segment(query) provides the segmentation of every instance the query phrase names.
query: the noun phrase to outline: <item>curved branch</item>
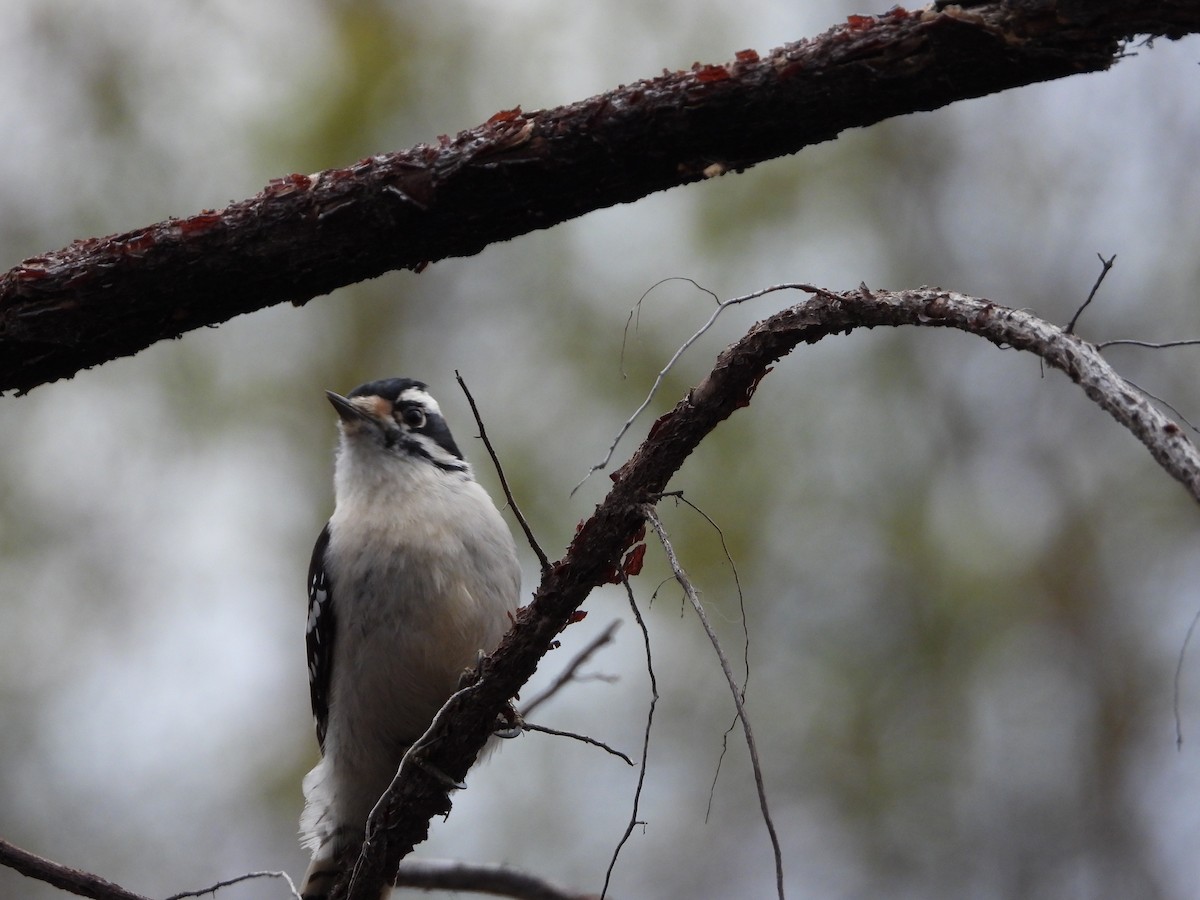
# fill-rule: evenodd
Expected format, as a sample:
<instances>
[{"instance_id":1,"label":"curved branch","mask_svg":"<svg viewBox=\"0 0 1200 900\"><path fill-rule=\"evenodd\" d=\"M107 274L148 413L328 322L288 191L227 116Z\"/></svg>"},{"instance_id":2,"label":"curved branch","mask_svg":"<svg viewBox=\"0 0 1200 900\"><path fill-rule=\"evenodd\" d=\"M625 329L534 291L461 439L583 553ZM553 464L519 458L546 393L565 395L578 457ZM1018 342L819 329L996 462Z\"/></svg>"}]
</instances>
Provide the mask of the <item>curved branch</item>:
<instances>
[{"instance_id":1,"label":"curved branch","mask_svg":"<svg viewBox=\"0 0 1200 900\"><path fill-rule=\"evenodd\" d=\"M531 604L519 612L516 624L492 657L482 662L478 681L455 694L419 743L426 749L421 767L406 763L372 817L369 838L353 871L353 884L338 886L335 896L374 899L410 850L427 836L430 818L450 811L444 777L460 782L490 734L500 712L530 676L594 587L624 579L623 555L644 534L645 506L660 498L669 480L706 435L737 409L748 405L758 384L773 363L799 345L858 328L907 325L954 328L978 335L1003 348L1029 351L1064 373L1144 444L1159 464L1200 502L1200 454L1184 432L1109 366L1097 347L1029 313L934 287L895 292L855 291L836 293L801 284L775 286L767 291L800 290L812 295L809 300L769 317L720 354L710 374L652 426L649 435L625 465L612 475L615 485L596 511L578 530L565 556L546 571ZM0 864L77 894L102 900L146 900L101 878L51 862L0 840Z\"/></svg>"},{"instance_id":2,"label":"curved branch","mask_svg":"<svg viewBox=\"0 0 1200 900\"><path fill-rule=\"evenodd\" d=\"M613 476L614 486L592 516L580 526L565 556L545 572L531 604L520 611L515 625L496 652L481 664L479 681L452 697L421 744L428 748L424 766L403 766L390 792L376 808L380 813L357 865L350 898L374 898L404 856L427 836L429 819L450 810L443 782L429 773L436 770L461 781L509 698L517 693L594 587L621 579L622 557L644 531L644 504L653 503L698 443L737 409L749 405L755 389L773 363L802 343L814 343L829 335L878 326L949 327L976 334L1002 348L1029 351L1069 377L1144 444L1159 463L1200 502L1200 455L1183 430L1122 379L1089 343L1029 313L935 287L895 292L860 290L837 293L793 283L772 290L802 290L814 296L763 321L720 354L710 374L652 426L648 437Z\"/></svg>"},{"instance_id":3,"label":"curved branch","mask_svg":"<svg viewBox=\"0 0 1200 900\"><path fill-rule=\"evenodd\" d=\"M844 130L1031 83L1109 68L1121 55L1121 42L1139 34L1173 37L1200 31L1200 0L965 0L909 12L897 7L880 16L854 16L815 39L790 43L763 56L746 49L726 63L667 73L567 106L536 112L506 111L454 138L368 158L350 167L275 179L256 196L220 210L162 222L120 235L88 240L22 262L0 277L0 391L24 391L187 332L281 302L297 303L394 269L421 269L433 260L475 254L486 246L600 209L753 165L835 137Z\"/></svg>"},{"instance_id":4,"label":"curved branch","mask_svg":"<svg viewBox=\"0 0 1200 900\"><path fill-rule=\"evenodd\" d=\"M1182 430L1112 369L1093 345L1032 314L954 292L931 288L894 292L860 290L838 293L794 283L755 293L798 289L812 295L809 300L767 318L720 354L710 374L653 425L647 438L624 466L612 475L615 487L579 529L565 556L546 571L532 603L520 611L515 626L491 658L483 660L478 681L453 695L419 743L426 749L421 767L406 762L372 817L369 838L353 871L353 884L336 886L335 897L375 898L410 850L427 836L429 819L450 810L444 776L460 781L490 734L499 714L533 672L594 586L624 580L623 554L644 534L646 507L661 497L668 481L705 436L737 409L747 405L772 364L797 346L857 328L906 325L954 328L981 336L1002 348L1029 351L1063 372L1148 448L1154 458L1200 502L1200 454ZM28 876L96 900L142 900L146 899L93 875L48 861L0 839L0 863Z\"/></svg>"}]
</instances>

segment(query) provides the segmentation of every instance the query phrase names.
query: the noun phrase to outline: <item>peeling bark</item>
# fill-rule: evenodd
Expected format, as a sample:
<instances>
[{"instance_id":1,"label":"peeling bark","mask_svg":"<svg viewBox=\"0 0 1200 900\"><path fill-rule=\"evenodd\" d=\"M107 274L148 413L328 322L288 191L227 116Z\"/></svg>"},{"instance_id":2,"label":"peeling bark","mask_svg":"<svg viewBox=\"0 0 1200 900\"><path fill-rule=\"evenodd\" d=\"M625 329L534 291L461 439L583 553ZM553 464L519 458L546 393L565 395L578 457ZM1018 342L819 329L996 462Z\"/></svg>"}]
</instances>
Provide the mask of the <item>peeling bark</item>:
<instances>
[{"instance_id":1,"label":"peeling bark","mask_svg":"<svg viewBox=\"0 0 1200 900\"><path fill-rule=\"evenodd\" d=\"M728 62L665 73L571 105L544 111L505 110L474 129L402 151L377 155L345 168L275 179L256 196L219 210L153 224L124 234L78 241L66 248L26 260L0 276L0 391L26 390L237 315L283 302L302 304L314 297L395 269L420 270L434 260L475 254L487 246L600 209L788 155L852 128L1010 88L1109 67L1122 55L1122 42L1137 35L1177 37L1200 30L1200 0L1019 0L967 3L909 11L897 8L880 16L857 16L815 38L799 41L764 54L745 49Z\"/></svg>"}]
</instances>

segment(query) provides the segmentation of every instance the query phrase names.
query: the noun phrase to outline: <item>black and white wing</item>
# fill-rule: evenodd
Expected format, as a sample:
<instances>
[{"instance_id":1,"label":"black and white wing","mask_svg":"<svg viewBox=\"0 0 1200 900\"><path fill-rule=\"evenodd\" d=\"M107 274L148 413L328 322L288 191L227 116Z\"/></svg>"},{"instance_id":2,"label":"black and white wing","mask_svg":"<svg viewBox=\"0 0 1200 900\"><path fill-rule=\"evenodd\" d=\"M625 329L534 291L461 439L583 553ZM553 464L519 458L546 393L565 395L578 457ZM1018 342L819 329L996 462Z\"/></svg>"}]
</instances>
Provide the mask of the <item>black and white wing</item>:
<instances>
[{"instance_id":1,"label":"black and white wing","mask_svg":"<svg viewBox=\"0 0 1200 900\"><path fill-rule=\"evenodd\" d=\"M335 619L332 587L326 572L325 555L330 540L330 529L328 523L316 541L310 564L308 582L308 614L306 635L307 655L311 701L319 746L323 753L328 713L329 692L335 635Z\"/></svg>"}]
</instances>

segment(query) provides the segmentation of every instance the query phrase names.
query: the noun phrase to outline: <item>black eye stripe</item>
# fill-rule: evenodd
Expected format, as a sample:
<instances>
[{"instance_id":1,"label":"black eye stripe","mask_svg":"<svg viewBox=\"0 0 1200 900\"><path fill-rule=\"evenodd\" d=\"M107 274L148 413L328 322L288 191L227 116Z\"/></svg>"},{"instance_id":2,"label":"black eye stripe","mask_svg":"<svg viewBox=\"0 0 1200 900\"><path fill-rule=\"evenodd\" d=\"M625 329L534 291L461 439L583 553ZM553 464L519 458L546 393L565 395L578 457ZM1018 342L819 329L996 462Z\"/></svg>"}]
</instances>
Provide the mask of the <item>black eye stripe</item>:
<instances>
[{"instance_id":1,"label":"black eye stripe","mask_svg":"<svg viewBox=\"0 0 1200 900\"><path fill-rule=\"evenodd\" d=\"M440 413L429 409L419 400L400 400L393 409L393 417L400 427L387 442L388 448L402 444L411 452L434 461L422 444L412 438L405 438L404 435L422 435L454 459L443 464L435 461L438 466L450 470L460 470L463 459L461 452L455 443L447 425Z\"/></svg>"}]
</instances>

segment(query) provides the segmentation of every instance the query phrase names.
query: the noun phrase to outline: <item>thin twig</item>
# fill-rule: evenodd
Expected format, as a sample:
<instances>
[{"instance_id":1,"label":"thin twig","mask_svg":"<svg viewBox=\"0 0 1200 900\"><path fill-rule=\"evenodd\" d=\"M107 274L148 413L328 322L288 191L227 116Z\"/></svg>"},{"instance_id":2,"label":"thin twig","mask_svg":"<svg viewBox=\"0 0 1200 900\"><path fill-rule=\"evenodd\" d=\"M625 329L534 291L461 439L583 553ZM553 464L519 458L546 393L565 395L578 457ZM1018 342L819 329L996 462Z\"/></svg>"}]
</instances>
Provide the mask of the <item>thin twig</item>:
<instances>
[{"instance_id":1,"label":"thin twig","mask_svg":"<svg viewBox=\"0 0 1200 900\"><path fill-rule=\"evenodd\" d=\"M596 895L580 893L556 886L537 876L502 866L467 864L452 860L405 861L400 867L395 882L395 886L435 890L464 891L492 894L524 900L596 900Z\"/></svg>"},{"instance_id":2,"label":"thin twig","mask_svg":"<svg viewBox=\"0 0 1200 900\"><path fill-rule=\"evenodd\" d=\"M1106 260L1099 252L1097 255L1102 265L1102 269L1086 299L1077 310L1064 330L1065 334L1071 335L1080 316L1093 300L1102 283L1115 262L1116 253Z\"/></svg>"},{"instance_id":3,"label":"thin twig","mask_svg":"<svg viewBox=\"0 0 1200 900\"><path fill-rule=\"evenodd\" d=\"M137 894L98 876L60 864L18 847L0 838L0 865L10 868L25 876L51 885L64 891L94 900L150 900L143 895Z\"/></svg>"},{"instance_id":4,"label":"thin twig","mask_svg":"<svg viewBox=\"0 0 1200 900\"><path fill-rule=\"evenodd\" d=\"M720 773L729 747L729 736L737 725L738 718L736 711L730 725L723 731L721 739L721 748L715 768L706 805L704 821L706 825L709 823Z\"/></svg>"},{"instance_id":5,"label":"thin twig","mask_svg":"<svg viewBox=\"0 0 1200 900\"><path fill-rule=\"evenodd\" d=\"M612 747L606 743L582 734L560 730L544 726L536 725L525 720L521 725L522 730L536 732L573 739L600 748L613 755L618 757L631 766L635 765L628 755Z\"/></svg>"},{"instance_id":6,"label":"thin twig","mask_svg":"<svg viewBox=\"0 0 1200 900\"><path fill-rule=\"evenodd\" d=\"M551 698L567 684L574 680L579 669L583 665L602 647L612 641L616 630L620 624L620 619L613 621L598 635L589 642L570 662L549 687L529 701L521 712L522 717L527 717L540 706Z\"/></svg>"},{"instance_id":7,"label":"thin twig","mask_svg":"<svg viewBox=\"0 0 1200 900\"><path fill-rule=\"evenodd\" d=\"M735 583L737 594L744 641L744 670L740 692L744 702L748 688L750 673L750 639L744 593L736 564L733 559L721 528L706 512L684 496L682 490L662 493L660 499L670 497L688 506L706 520L718 534L725 557L730 566ZM738 723L736 711L732 721L722 734L720 751L713 775L705 811L705 824L709 822L719 777L728 749L728 738Z\"/></svg>"},{"instance_id":8,"label":"thin twig","mask_svg":"<svg viewBox=\"0 0 1200 900\"><path fill-rule=\"evenodd\" d=\"M1099 342L1094 345L1097 350L1103 350L1113 346L1132 346L1151 349L1165 349L1186 346L1195 346L1200 345L1200 339L1189 339L1161 342L1152 342L1134 339L1115 339L1107 341Z\"/></svg>"},{"instance_id":9,"label":"thin twig","mask_svg":"<svg viewBox=\"0 0 1200 900\"><path fill-rule=\"evenodd\" d=\"M257 871L248 873L226 880L217 883L211 886L200 890L177 893L165 899L168 900L180 900L191 897L200 897L210 894L215 894L219 890L248 880L260 878L274 878L284 880L289 888L290 896L297 900L301 900L301 896L290 876L285 871Z\"/></svg>"},{"instance_id":10,"label":"thin twig","mask_svg":"<svg viewBox=\"0 0 1200 900\"><path fill-rule=\"evenodd\" d=\"M1181 750L1183 743L1182 718L1180 709L1181 687L1182 672L1188 647L1198 623L1200 623L1200 610L1197 610L1190 623L1180 649L1175 669L1173 683L1173 709L1176 732L1176 738L1177 750Z\"/></svg>"},{"instance_id":11,"label":"thin twig","mask_svg":"<svg viewBox=\"0 0 1200 900\"><path fill-rule=\"evenodd\" d=\"M1171 403L1149 391L1130 379L1126 378L1125 382L1146 397L1166 408L1173 414L1192 432L1200 434L1200 430Z\"/></svg>"},{"instance_id":12,"label":"thin twig","mask_svg":"<svg viewBox=\"0 0 1200 900\"><path fill-rule=\"evenodd\" d=\"M673 576L668 576L660 580L651 595L649 607L653 609L653 604L658 598L659 594L665 586L674 581ZM679 612L679 617L682 621L686 610L686 605L681 597Z\"/></svg>"},{"instance_id":13,"label":"thin twig","mask_svg":"<svg viewBox=\"0 0 1200 900\"><path fill-rule=\"evenodd\" d=\"M543 573L549 569L550 563L547 556L540 546L513 496L498 457L487 435L483 421L472 395L459 371L455 369L456 378L466 397L480 431L480 436L494 464L508 504L512 510L526 536L528 542L538 558Z\"/></svg>"},{"instance_id":14,"label":"thin twig","mask_svg":"<svg viewBox=\"0 0 1200 900\"><path fill-rule=\"evenodd\" d=\"M720 541L724 557L729 564L734 581L737 595L744 641L744 669L741 691L744 698L750 676L750 638L744 593L740 580L738 569L727 544L723 531L713 518L697 505L686 497L682 491L664 492L660 497L670 497L686 505L703 518L716 532Z\"/></svg>"},{"instance_id":15,"label":"thin twig","mask_svg":"<svg viewBox=\"0 0 1200 900\"><path fill-rule=\"evenodd\" d=\"M695 589L677 557L664 527L653 506L645 505L642 509L646 519L657 535L676 579L689 599L717 655L733 697L738 716L742 723L753 771L761 812L768 831L774 854L777 893L780 900L784 898L782 851L773 821L769 811L760 761L750 722L729 662L709 621Z\"/></svg>"},{"instance_id":16,"label":"thin twig","mask_svg":"<svg viewBox=\"0 0 1200 900\"><path fill-rule=\"evenodd\" d=\"M638 606L627 576L622 576L622 582L626 590L633 614L643 636L647 667L651 690L651 699L647 714L639 772L630 818L626 828L614 851L606 871L603 887L601 893L601 900L606 897L615 866L622 849L639 823L638 812L647 769L649 744L655 710L659 697L656 678L653 667L649 632Z\"/></svg>"},{"instance_id":17,"label":"thin twig","mask_svg":"<svg viewBox=\"0 0 1200 900\"><path fill-rule=\"evenodd\" d=\"M720 304L719 296L710 289L703 286L693 279L685 276L672 276L660 280L649 286L629 311L624 329L620 355L619 367L622 379L627 378L624 368L624 362L629 333L630 324L634 325L635 331L640 325L640 313L643 303L652 291L664 284L673 281L684 281L690 283L697 289L709 295L715 303Z\"/></svg>"},{"instance_id":18,"label":"thin twig","mask_svg":"<svg viewBox=\"0 0 1200 900\"><path fill-rule=\"evenodd\" d=\"M732 306L740 304L779 290L785 286L773 286L726 300L717 302L717 306L704 324L693 334L679 346L663 368L658 373L644 400L622 425L610 444L604 457L590 467L588 471L572 490L572 495L597 471L605 469L610 462L618 445L640 415L650 404L667 375L684 353L710 329L724 310ZM785 287L806 291L810 293L819 293L819 289L811 285L803 284L790 284Z\"/></svg>"}]
</instances>

